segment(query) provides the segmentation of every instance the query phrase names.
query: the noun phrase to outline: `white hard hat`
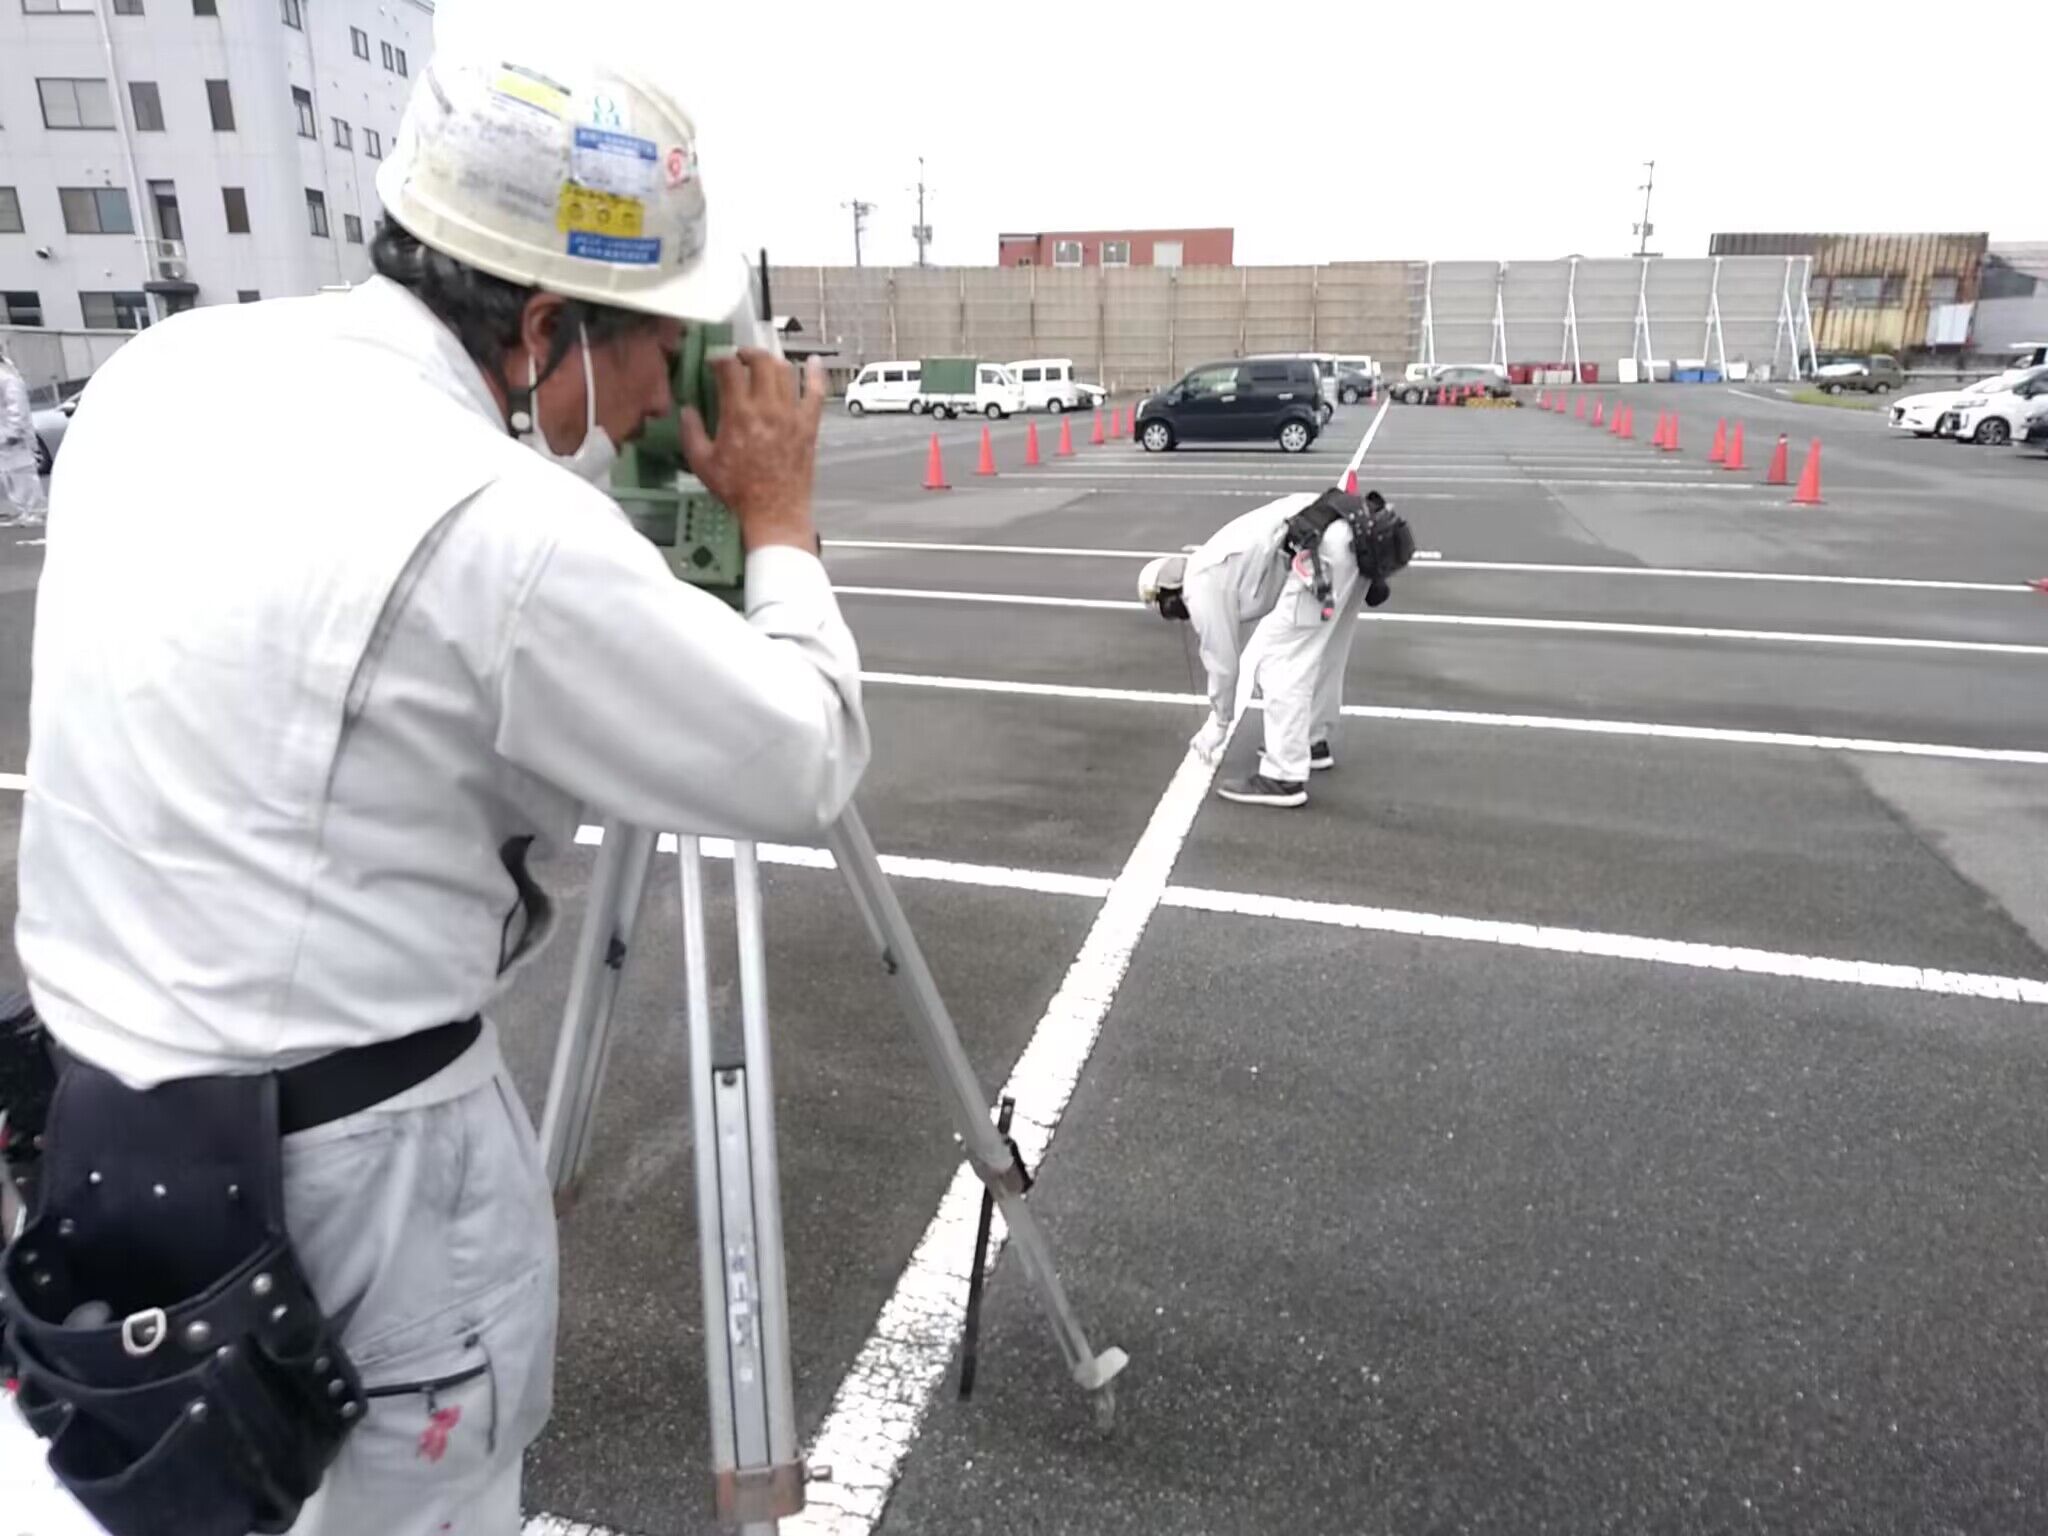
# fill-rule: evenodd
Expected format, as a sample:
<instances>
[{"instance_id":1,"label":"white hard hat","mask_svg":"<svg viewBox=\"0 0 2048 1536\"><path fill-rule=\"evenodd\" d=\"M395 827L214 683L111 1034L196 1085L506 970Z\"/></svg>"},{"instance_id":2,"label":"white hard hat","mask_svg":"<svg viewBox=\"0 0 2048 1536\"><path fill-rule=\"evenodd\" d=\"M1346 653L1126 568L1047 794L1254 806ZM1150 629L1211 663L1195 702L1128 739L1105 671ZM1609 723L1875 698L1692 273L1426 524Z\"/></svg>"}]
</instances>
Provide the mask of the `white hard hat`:
<instances>
[{"instance_id":1,"label":"white hard hat","mask_svg":"<svg viewBox=\"0 0 2048 1536\"><path fill-rule=\"evenodd\" d=\"M1180 588L1184 583L1186 557L1181 555L1155 557L1142 568L1138 583L1138 594L1140 601L1148 605L1156 604L1161 590Z\"/></svg>"},{"instance_id":2,"label":"white hard hat","mask_svg":"<svg viewBox=\"0 0 2048 1536\"><path fill-rule=\"evenodd\" d=\"M737 252L714 246L692 121L659 84L632 67L600 62L570 62L529 45L437 53L417 80L391 152L377 174L377 191L387 214L425 245L500 278L567 297L686 320L722 322L740 305L748 274Z\"/></svg>"}]
</instances>

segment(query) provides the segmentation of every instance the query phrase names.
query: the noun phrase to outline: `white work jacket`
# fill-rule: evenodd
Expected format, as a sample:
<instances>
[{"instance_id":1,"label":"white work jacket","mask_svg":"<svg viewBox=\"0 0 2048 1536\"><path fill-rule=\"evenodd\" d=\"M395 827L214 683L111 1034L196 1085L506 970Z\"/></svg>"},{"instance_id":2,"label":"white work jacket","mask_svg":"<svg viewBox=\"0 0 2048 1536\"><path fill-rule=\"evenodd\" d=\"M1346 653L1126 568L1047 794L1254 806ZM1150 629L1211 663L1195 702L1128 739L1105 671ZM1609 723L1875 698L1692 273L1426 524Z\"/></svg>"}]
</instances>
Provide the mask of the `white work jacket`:
<instances>
[{"instance_id":1,"label":"white work jacket","mask_svg":"<svg viewBox=\"0 0 2048 1536\"><path fill-rule=\"evenodd\" d=\"M0 362L0 469L18 467L35 461L33 415L29 389L20 374L10 363Z\"/></svg>"},{"instance_id":2,"label":"white work jacket","mask_svg":"<svg viewBox=\"0 0 2048 1536\"><path fill-rule=\"evenodd\" d=\"M1289 567L1281 552L1288 519L1318 499L1315 493L1291 493L1241 515L1222 526L1189 555L1183 580L1191 580L1200 573L1220 568L1228 568L1220 590L1233 607L1231 617L1238 623L1254 621L1272 610L1285 585Z\"/></svg>"},{"instance_id":3,"label":"white work jacket","mask_svg":"<svg viewBox=\"0 0 2048 1536\"><path fill-rule=\"evenodd\" d=\"M139 1088L187 1075L271 1069L478 1013L551 929L550 906L525 864L572 839L581 807L650 827L771 838L813 837L840 814L869 758L855 648L819 561L796 548L766 547L747 557L745 617L679 581L607 496L512 439L480 372L445 327L404 290L379 278L347 295L200 309L149 329L100 368L71 426L55 478L35 637L17 944L35 1002L63 1046Z\"/></svg>"}]
</instances>

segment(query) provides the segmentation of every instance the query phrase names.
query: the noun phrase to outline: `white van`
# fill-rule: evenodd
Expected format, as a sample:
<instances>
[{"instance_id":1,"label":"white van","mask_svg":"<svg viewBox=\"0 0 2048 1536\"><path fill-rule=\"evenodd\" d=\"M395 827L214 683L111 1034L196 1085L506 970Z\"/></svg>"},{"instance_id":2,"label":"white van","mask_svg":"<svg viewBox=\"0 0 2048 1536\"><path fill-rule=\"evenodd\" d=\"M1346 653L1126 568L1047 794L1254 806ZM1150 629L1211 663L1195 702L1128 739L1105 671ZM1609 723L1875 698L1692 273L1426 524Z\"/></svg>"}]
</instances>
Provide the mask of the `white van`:
<instances>
[{"instance_id":1,"label":"white van","mask_svg":"<svg viewBox=\"0 0 2048 1536\"><path fill-rule=\"evenodd\" d=\"M921 363L916 360L895 360L867 364L848 387L845 398L847 411L855 417L870 412L917 410L921 386Z\"/></svg>"},{"instance_id":2,"label":"white van","mask_svg":"<svg viewBox=\"0 0 2048 1536\"><path fill-rule=\"evenodd\" d=\"M1009 363L1006 368L1018 382L1027 410L1047 410L1054 413L1099 405L1107 395L1102 386L1080 382L1072 358L1025 359Z\"/></svg>"}]
</instances>

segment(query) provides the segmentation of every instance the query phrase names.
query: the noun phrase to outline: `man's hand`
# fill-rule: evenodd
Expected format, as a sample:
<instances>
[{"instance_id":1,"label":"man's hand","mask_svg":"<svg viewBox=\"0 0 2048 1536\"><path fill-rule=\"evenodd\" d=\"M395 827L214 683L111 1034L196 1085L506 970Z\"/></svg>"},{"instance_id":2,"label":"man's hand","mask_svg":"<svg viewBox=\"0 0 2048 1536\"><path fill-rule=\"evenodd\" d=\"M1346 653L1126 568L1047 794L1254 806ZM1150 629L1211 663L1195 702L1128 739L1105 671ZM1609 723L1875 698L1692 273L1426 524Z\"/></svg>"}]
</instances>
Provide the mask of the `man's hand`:
<instances>
[{"instance_id":1,"label":"man's hand","mask_svg":"<svg viewBox=\"0 0 2048 1536\"><path fill-rule=\"evenodd\" d=\"M681 419L682 445L691 469L740 519L743 542L749 551L771 545L789 545L816 553L818 542L811 506L817 437L826 394L823 367L815 357L807 363L803 395L798 395L795 370L769 351L747 348L711 364L718 391L719 430L715 439L708 434L701 416L693 407L684 408Z\"/></svg>"},{"instance_id":2,"label":"man's hand","mask_svg":"<svg viewBox=\"0 0 2048 1536\"><path fill-rule=\"evenodd\" d=\"M1213 767L1219 761L1230 734L1230 725L1212 712L1203 726L1190 741L1189 746L1205 764Z\"/></svg>"}]
</instances>

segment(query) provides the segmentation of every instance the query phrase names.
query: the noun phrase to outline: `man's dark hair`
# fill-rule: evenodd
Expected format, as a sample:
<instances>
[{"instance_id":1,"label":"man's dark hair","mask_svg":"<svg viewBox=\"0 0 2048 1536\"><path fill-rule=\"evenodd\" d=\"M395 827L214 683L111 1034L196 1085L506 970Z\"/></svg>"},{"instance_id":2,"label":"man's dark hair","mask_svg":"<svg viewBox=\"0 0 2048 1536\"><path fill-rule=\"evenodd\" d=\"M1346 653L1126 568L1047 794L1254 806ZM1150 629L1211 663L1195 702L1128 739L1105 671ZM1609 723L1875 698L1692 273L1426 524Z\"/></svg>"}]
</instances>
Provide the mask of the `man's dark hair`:
<instances>
[{"instance_id":1,"label":"man's dark hair","mask_svg":"<svg viewBox=\"0 0 2048 1536\"><path fill-rule=\"evenodd\" d=\"M381 219L370 249L373 270L408 290L452 330L468 354L492 377L506 383L499 375L504 353L520 342L521 319L528 301L540 290L495 277L431 248L388 217ZM594 346L655 323L655 318L639 311L568 299L539 372L542 379L550 375L579 335L579 324Z\"/></svg>"}]
</instances>

